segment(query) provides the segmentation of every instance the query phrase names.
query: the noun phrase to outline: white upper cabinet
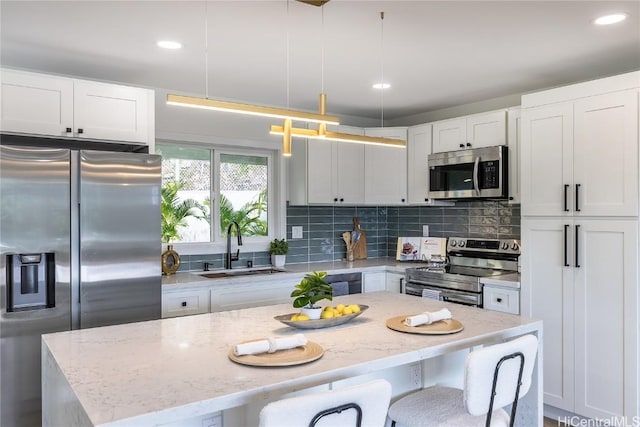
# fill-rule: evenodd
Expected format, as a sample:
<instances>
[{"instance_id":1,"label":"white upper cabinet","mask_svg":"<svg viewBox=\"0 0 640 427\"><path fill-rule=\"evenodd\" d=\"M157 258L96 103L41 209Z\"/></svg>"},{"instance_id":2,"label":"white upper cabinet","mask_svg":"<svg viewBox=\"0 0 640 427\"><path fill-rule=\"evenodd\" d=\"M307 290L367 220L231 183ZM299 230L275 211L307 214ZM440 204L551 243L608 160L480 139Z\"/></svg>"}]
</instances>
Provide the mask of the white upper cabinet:
<instances>
[{"instance_id":1,"label":"white upper cabinet","mask_svg":"<svg viewBox=\"0 0 640 427\"><path fill-rule=\"evenodd\" d=\"M303 143L296 141L292 146L292 156L290 160L290 174L289 201L293 204L301 205L312 204L361 204L365 203L364 194L364 184L365 148L363 144L310 139ZM342 125L332 129L337 132L364 135L363 129Z\"/></svg>"},{"instance_id":2,"label":"white upper cabinet","mask_svg":"<svg viewBox=\"0 0 640 427\"><path fill-rule=\"evenodd\" d=\"M571 102L522 110L521 154L522 215L566 215L569 211L569 189L573 176L571 156L573 140L573 111Z\"/></svg>"},{"instance_id":3,"label":"white upper cabinet","mask_svg":"<svg viewBox=\"0 0 640 427\"><path fill-rule=\"evenodd\" d=\"M581 215L599 215L638 216L638 99L636 91L631 90L582 99L574 103L574 141L573 164L574 213Z\"/></svg>"},{"instance_id":4,"label":"white upper cabinet","mask_svg":"<svg viewBox=\"0 0 640 427\"><path fill-rule=\"evenodd\" d=\"M459 150L469 148L478 148L501 145L505 145L507 136L506 117L506 111L502 110L501 111L491 112L435 122L433 124L433 152L435 153Z\"/></svg>"},{"instance_id":5,"label":"white upper cabinet","mask_svg":"<svg viewBox=\"0 0 640 427\"><path fill-rule=\"evenodd\" d=\"M428 195L429 187L429 170L427 160L428 155L431 153L431 138L432 124L423 124L408 128L407 142L408 178L407 186L408 204L423 204L429 201Z\"/></svg>"},{"instance_id":6,"label":"white upper cabinet","mask_svg":"<svg viewBox=\"0 0 640 427\"><path fill-rule=\"evenodd\" d=\"M148 115L149 91L145 89L94 82L76 80L74 84L74 130L80 137L118 141L126 141L146 143L148 139L148 130L149 122Z\"/></svg>"},{"instance_id":7,"label":"white upper cabinet","mask_svg":"<svg viewBox=\"0 0 640 427\"><path fill-rule=\"evenodd\" d=\"M365 192L365 203L370 204L382 204L395 205L407 203L407 149L403 147L387 147L375 145L365 145L365 172L364 176ZM407 127L391 127L389 128L365 128L365 135L407 140Z\"/></svg>"},{"instance_id":8,"label":"white upper cabinet","mask_svg":"<svg viewBox=\"0 0 640 427\"><path fill-rule=\"evenodd\" d=\"M524 109L522 115L522 158L521 162L522 190L522 215L565 216L638 216L638 96L636 90L628 90L584 98L578 100Z\"/></svg>"},{"instance_id":9,"label":"white upper cabinet","mask_svg":"<svg viewBox=\"0 0 640 427\"><path fill-rule=\"evenodd\" d=\"M509 203L519 204L521 200L521 183L520 162L521 154L520 147L521 125L521 111L520 107L515 107L507 110L507 135L508 157L509 166L508 170L509 176Z\"/></svg>"},{"instance_id":10,"label":"white upper cabinet","mask_svg":"<svg viewBox=\"0 0 640 427\"><path fill-rule=\"evenodd\" d=\"M69 137L142 143L153 146L154 138L154 92L150 90L12 70L2 70L2 116L1 131L62 137Z\"/></svg>"}]
</instances>

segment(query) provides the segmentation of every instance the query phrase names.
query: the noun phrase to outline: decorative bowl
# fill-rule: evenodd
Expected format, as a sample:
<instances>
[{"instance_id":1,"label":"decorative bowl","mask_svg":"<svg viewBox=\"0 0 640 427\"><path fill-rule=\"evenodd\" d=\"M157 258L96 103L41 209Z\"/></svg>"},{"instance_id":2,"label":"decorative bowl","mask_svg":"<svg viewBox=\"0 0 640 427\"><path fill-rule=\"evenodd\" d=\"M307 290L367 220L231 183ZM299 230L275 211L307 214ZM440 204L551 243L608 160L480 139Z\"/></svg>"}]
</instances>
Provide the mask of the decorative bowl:
<instances>
[{"instance_id":1,"label":"decorative bowl","mask_svg":"<svg viewBox=\"0 0 640 427\"><path fill-rule=\"evenodd\" d=\"M349 322L360 315L370 307L366 305L359 304L360 312L348 315L326 319L295 321L290 320L293 315L299 313L293 313L276 316L273 318L289 326L302 329L316 329L337 326Z\"/></svg>"}]
</instances>

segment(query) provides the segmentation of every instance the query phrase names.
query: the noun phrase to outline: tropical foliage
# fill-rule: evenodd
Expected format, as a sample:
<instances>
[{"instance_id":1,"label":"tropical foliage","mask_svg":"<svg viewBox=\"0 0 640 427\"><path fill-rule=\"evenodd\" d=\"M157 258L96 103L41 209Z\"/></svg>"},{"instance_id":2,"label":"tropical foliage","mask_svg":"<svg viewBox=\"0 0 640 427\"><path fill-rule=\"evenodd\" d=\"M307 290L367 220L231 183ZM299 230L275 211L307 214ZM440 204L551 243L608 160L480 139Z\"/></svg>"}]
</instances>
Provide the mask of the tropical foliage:
<instances>
[{"instance_id":1,"label":"tropical foliage","mask_svg":"<svg viewBox=\"0 0 640 427\"><path fill-rule=\"evenodd\" d=\"M183 187L182 183L168 182L161 189L161 233L162 242L179 241L182 239L179 231L179 227L187 227L187 218L193 217L199 220L206 219L207 208L203 205L195 200L191 199L181 200L178 194Z\"/></svg>"},{"instance_id":2,"label":"tropical foliage","mask_svg":"<svg viewBox=\"0 0 640 427\"><path fill-rule=\"evenodd\" d=\"M232 205L228 198L221 194L219 199L220 203L220 227L223 232L227 229L230 223L234 221L238 223L240 227L240 231L243 236L264 236L268 235L268 229L267 222L264 218L267 208L267 190L265 189L258 194L255 200L246 203L239 210L234 210Z\"/></svg>"}]
</instances>

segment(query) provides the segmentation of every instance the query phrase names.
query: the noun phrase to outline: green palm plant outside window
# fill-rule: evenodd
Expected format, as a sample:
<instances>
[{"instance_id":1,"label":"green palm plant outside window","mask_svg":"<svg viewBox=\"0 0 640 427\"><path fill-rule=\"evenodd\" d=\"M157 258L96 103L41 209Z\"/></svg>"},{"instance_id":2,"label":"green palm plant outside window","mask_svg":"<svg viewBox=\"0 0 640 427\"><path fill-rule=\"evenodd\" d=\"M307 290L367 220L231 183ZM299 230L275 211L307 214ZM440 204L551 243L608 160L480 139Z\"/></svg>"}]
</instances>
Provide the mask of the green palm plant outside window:
<instances>
[{"instance_id":1,"label":"green palm plant outside window","mask_svg":"<svg viewBox=\"0 0 640 427\"><path fill-rule=\"evenodd\" d=\"M202 204L192 199L180 200L178 193L183 187L182 183L169 182L161 187L161 234L162 242L167 243L171 241L180 241L182 238L178 228L187 226L187 218L192 217L201 220L206 219L207 208Z\"/></svg>"}]
</instances>

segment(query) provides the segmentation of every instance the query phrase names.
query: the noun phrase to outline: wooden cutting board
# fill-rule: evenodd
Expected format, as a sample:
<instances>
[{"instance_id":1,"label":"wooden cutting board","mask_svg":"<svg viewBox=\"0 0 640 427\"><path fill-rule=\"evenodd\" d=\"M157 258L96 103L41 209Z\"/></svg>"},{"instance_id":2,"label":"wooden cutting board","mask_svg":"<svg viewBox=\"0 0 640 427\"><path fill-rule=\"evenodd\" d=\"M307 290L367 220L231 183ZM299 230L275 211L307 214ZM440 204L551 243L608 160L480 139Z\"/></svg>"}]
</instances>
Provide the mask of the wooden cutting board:
<instances>
[{"instance_id":1,"label":"wooden cutting board","mask_svg":"<svg viewBox=\"0 0 640 427\"><path fill-rule=\"evenodd\" d=\"M358 216L353 218L354 227L354 231L359 232L360 236L359 240L356 244L354 250L354 259L367 259L367 249L366 234L360 227Z\"/></svg>"}]
</instances>

